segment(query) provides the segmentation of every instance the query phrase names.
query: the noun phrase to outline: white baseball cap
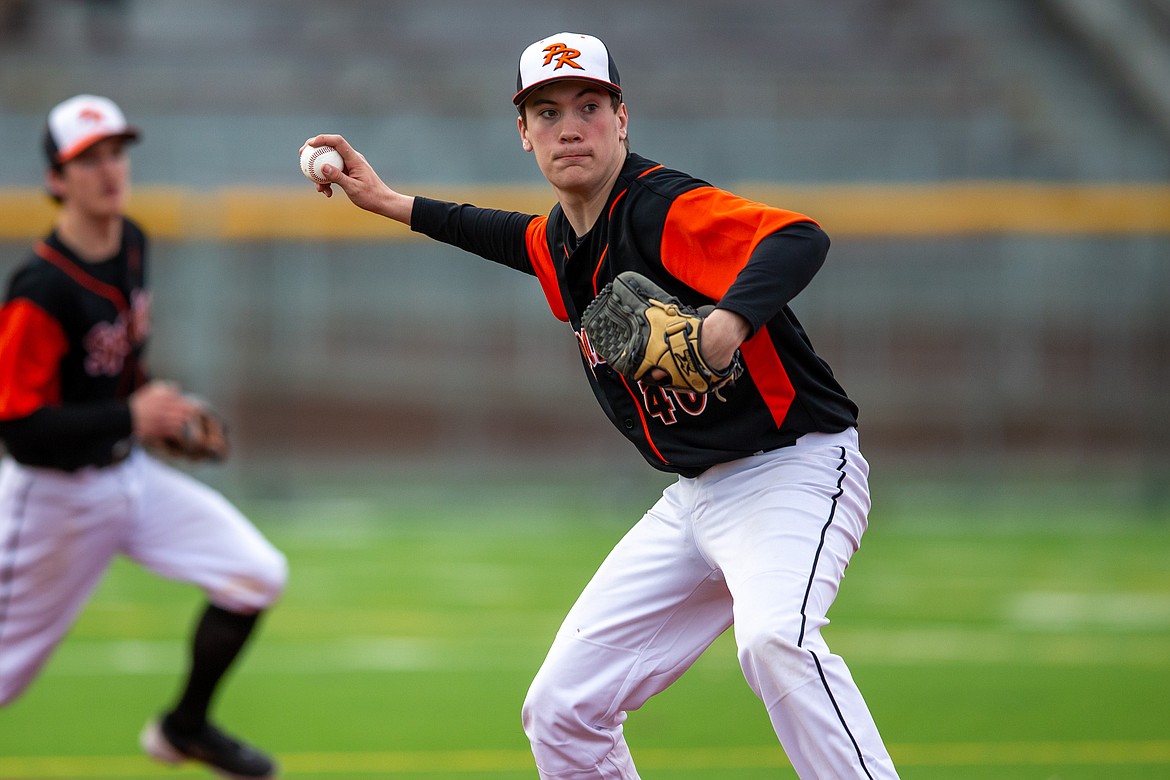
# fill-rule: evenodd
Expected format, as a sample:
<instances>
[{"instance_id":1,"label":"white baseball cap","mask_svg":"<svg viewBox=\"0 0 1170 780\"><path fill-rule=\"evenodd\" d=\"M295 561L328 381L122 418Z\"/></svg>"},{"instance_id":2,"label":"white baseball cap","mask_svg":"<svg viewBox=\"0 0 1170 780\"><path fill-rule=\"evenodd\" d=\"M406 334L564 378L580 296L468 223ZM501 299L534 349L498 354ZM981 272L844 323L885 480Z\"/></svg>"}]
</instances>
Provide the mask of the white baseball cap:
<instances>
[{"instance_id":1,"label":"white baseball cap","mask_svg":"<svg viewBox=\"0 0 1170 780\"><path fill-rule=\"evenodd\" d=\"M517 91L513 99L514 106L520 107L534 89L551 81L573 79L594 82L620 97L622 93L617 68L605 44L598 38L587 35L564 32L540 40L527 47L520 56L517 80Z\"/></svg>"},{"instance_id":2,"label":"white baseball cap","mask_svg":"<svg viewBox=\"0 0 1170 780\"><path fill-rule=\"evenodd\" d=\"M74 158L97 142L110 137L120 137L135 141L139 136L139 130L129 124L120 108L108 98L84 94L72 97L55 106L49 113L46 134L46 152L53 163L64 163Z\"/></svg>"}]
</instances>

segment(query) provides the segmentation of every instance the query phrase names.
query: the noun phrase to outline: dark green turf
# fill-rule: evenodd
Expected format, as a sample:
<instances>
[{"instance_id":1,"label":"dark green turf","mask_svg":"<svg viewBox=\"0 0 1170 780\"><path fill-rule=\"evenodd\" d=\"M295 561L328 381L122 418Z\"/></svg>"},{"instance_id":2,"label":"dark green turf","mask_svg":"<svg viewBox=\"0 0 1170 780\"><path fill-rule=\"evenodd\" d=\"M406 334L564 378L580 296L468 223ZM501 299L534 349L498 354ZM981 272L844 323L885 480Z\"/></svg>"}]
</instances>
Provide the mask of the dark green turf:
<instances>
[{"instance_id":1,"label":"dark green turf","mask_svg":"<svg viewBox=\"0 0 1170 780\"><path fill-rule=\"evenodd\" d=\"M395 509L329 506L299 508L250 507L253 517L291 559L291 587L217 703L223 722L284 757L289 778L455 778L465 780L535 777L518 719L522 697L561 618L601 558L637 512L607 504L599 518L579 507L563 508L555 522L516 498L478 509L454 502ZM1081 517L1078 522L981 523L977 517L921 517L875 524L849 571L825 636L851 665L905 778L1078 780L1170 777L1170 524ZM172 697L183 661L183 640L200 602L197 593L118 562L65 643L28 695L0 714L0 778L198 776L198 772L155 768L137 755L135 737L143 720ZM646 780L748 780L791 777L760 706L742 680L729 637L722 638L678 684L629 718L626 732Z\"/></svg>"}]
</instances>

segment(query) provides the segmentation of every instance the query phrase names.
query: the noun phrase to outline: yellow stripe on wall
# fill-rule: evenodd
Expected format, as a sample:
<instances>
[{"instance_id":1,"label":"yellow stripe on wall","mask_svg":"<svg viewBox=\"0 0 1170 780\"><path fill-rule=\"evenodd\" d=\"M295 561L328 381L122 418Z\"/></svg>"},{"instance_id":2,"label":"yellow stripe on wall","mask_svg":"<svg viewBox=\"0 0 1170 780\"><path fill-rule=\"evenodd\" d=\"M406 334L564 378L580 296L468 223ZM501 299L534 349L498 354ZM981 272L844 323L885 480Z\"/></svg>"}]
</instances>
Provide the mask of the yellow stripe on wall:
<instances>
[{"instance_id":1,"label":"yellow stripe on wall","mask_svg":"<svg viewBox=\"0 0 1170 780\"><path fill-rule=\"evenodd\" d=\"M980 234L1097 235L1170 234L1170 185L1095 184L1091 185L1046 184L1022 182L963 182L955 183L908 185L836 185L807 188L742 186L739 191L746 196L803 212L820 222L831 235L916 237Z\"/></svg>"},{"instance_id":2,"label":"yellow stripe on wall","mask_svg":"<svg viewBox=\"0 0 1170 780\"><path fill-rule=\"evenodd\" d=\"M1050 184L1027 182L957 182L936 184L786 186L746 183L730 188L745 197L804 213L821 223L832 237L919 237L991 234L1052 235L1170 235L1170 184ZM182 240L406 240L419 237L403 226L352 207L338 189L330 200L305 187L227 187L209 190L142 186L135 188L129 210L155 238ZM555 202L550 188L543 185L488 185L457 188L401 185L402 192L418 192L441 199L538 214L545 214ZM0 188L0 240L33 240L48 232L55 208L41 190L34 188Z\"/></svg>"}]
</instances>

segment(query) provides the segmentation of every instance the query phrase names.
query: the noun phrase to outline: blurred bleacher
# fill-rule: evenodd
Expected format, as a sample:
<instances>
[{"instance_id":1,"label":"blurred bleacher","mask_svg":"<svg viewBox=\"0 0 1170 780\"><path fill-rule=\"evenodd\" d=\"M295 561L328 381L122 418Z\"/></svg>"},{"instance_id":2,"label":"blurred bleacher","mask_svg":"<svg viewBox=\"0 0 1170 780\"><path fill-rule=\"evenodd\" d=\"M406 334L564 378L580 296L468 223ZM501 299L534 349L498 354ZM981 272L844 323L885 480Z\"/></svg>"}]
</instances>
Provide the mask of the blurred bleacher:
<instances>
[{"instance_id":1,"label":"blurred bleacher","mask_svg":"<svg viewBox=\"0 0 1170 780\"><path fill-rule=\"evenodd\" d=\"M1166 180L1168 75L1155 69L1170 52L1163 0L726 0L725 2L335 1L327 5L306 0L0 0L0 97L6 136L40 120L50 100L82 88L120 98L145 125L158 130L162 149L151 152L146 180L215 183L218 176L245 182L287 175L286 157L251 151L246 164L214 167L209 172L200 155L230 135L275 143L283 126L299 146L301 127L342 126L382 146L408 180L499 180L536 178L531 166L518 172L507 97L514 83L515 57L525 44L551 31L577 27L601 34L618 56L634 120L634 141L661 156L685 155L688 165L728 180L779 178L786 182L1002 178ZM1087 42L1093 21L1067 9L1111 8L1114 25L1129 22L1134 39L1163 58L1135 55L1124 37L1100 35ZM0 173L5 185L38 169L20 168ZM1149 60L1154 73L1121 62ZM1137 18L1118 21L1118 9L1131 8Z\"/></svg>"},{"instance_id":2,"label":"blurred bleacher","mask_svg":"<svg viewBox=\"0 0 1170 780\"><path fill-rule=\"evenodd\" d=\"M40 178L39 131L48 106L85 90L115 97L146 133L133 155L138 186L178 188L212 204L223 186L312 196L294 165L296 147L316 132L344 132L389 181L415 186L524 187L539 193L542 179L516 140L511 95L518 51L540 36L567 29L597 33L609 43L623 75L635 151L732 188L783 187L799 211L829 191L860 200L856 186L932 188L959 182L1041 183L1074 200L1089 186L1165 189L1170 180L1170 14L1167 0L822 0L500 2L333 0L0 0L0 139L15 153L0 172L0 193L35 193ZM640 478L641 462L605 423L581 377L573 339L551 316L532 281L450 250L403 238L346 240L333 234L237 239L181 226L156 240L154 281L158 306L154 366L216 400L234 418L242 456L225 474L240 491L293 494L335 474L580 470ZM884 228L857 230L812 205L835 240L830 262L793 307L862 408L864 443L879 473L912 485L959 478L973 496L993 493L1012 480L1042 479L1077 493L1097 479L1116 490L1170 501L1170 459L1160 444L1170 435L1170 314L1170 215L1137 229L1041 229L931 230L928 215L908 210ZM0 271L18 262L29 240L11 233L0 241Z\"/></svg>"}]
</instances>

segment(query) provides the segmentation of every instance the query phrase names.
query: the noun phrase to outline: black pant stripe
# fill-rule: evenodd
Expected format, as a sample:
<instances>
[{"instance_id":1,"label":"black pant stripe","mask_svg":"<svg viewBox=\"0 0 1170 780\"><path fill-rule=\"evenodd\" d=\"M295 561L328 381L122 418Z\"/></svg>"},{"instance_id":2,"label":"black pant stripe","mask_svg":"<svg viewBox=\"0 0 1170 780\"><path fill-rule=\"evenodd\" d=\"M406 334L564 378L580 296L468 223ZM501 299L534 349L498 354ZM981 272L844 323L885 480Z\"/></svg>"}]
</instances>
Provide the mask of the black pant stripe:
<instances>
[{"instance_id":1,"label":"black pant stripe","mask_svg":"<svg viewBox=\"0 0 1170 780\"><path fill-rule=\"evenodd\" d=\"M836 469L839 473L837 484L837 492L833 495L829 513L826 521L821 530L820 538L817 550L813 560L801 609L801 626L798 638L796 643L798 647L803 647L804 638L807 620L807 605L815 579L815 575L827 533L833 522L839 499L843 493L842 487L845 476L846 455L845 448L841 447L840 461Z\"/></svg>"},{"instance_id":2,"label":"black pant stripe","mask_svg":"<svg viewBox=\"0 0 1170 780\"><path fill-rule=\"evenodd\" d=\"M845 447L840 447L840 460L837 466L838 475L837 490L832 499L829 513L826 521L822 528L820 539L811 569L801 610L801 629L796 646L802 647L807 623L807 606L815 579L815 575L828 531L833 522L840 497L844 494L843 487L847 462ZM865 763L861 750L848 725L833 695L819 658L814 652L808 651L816 666L823 687L832 704L842 728L848 737L857 755L860 766L866 777L872 780L872 776Z\"/></svg>"},{"instance_id":3,"label":"black pant stripe","mask_svg":"<svg viewBox=\"0 0 1170 780\"><path fill-rule=\"evenodd\" d=\"M7 614L14 586L15 571L21 531L26 518L25 514L28 495L31 489L30 482L16 498L13 511L11 532L5 541L2 551L3 557L0 561L0 641L3 638Z\"/></svg>"},{"instance_id":4,"label":"black pant stripe","mask_svg":"<svg viewBox=\"0 0 1170 780\"><path fill-rule=\"evenodd\" d=\"M819 659L815 653L809 652L816 665L823 687L831 702L841 725L849 739L856 753L860 766L866 777L872 780L872 776L867 767L862 752L847 723L833 695Z\"/></svg>"}]
</instances>

